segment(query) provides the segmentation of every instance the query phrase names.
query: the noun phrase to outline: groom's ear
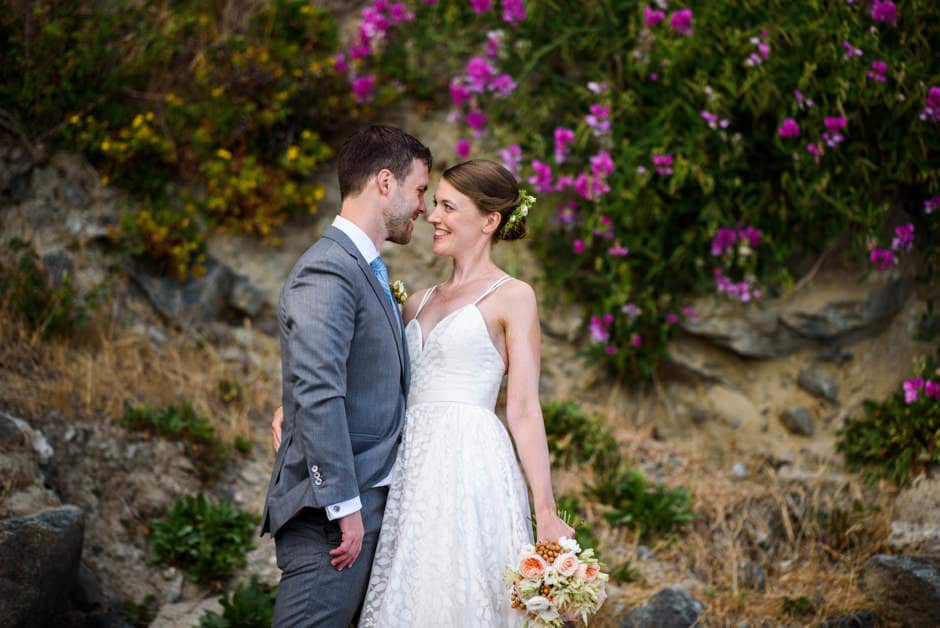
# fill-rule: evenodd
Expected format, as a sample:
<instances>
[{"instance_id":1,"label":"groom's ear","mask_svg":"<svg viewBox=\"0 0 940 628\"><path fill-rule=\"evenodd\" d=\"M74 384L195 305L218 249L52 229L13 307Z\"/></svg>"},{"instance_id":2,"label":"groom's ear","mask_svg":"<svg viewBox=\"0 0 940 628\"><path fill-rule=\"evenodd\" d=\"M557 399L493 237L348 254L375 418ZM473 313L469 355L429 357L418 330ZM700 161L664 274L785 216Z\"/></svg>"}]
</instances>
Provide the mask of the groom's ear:
<instances>
[{"instance_id":1,"label":"groom's ear","mask_svg":"<svg viewBox=\"0 0 940 628\"><path fill-rule=\"evenodd\" d=\"M381 169L376 174L374 178L375 184L380 195L384 196L388 196L391 192L393 185L396 181L393 173L388 169Z\"/></svg>"}]
</instances>

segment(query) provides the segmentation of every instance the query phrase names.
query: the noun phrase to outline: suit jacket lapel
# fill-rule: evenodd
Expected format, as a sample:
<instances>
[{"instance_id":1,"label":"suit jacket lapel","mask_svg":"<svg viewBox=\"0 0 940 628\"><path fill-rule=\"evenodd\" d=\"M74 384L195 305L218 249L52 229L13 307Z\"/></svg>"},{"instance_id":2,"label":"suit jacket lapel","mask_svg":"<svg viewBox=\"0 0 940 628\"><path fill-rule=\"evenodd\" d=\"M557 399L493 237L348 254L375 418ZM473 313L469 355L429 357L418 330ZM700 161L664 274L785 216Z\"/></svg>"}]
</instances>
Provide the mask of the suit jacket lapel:
<instances>
[{"instance_id":1,"label":"suit jacket lapel","mask_svg":"<svg viewBox=\"0 0 940 628\"><path fill-rule=\"evenodd\" d=\"M330 225L322 236L337 242L350 254L355 257L362 273L371 287L384 311L394 336L403 373L403 386L406 382L407 362L406 351L403 340L401 327L384 290L373 272L371 267L365 260L352 241L342 231Z\"/></svg>"}]
</instances>

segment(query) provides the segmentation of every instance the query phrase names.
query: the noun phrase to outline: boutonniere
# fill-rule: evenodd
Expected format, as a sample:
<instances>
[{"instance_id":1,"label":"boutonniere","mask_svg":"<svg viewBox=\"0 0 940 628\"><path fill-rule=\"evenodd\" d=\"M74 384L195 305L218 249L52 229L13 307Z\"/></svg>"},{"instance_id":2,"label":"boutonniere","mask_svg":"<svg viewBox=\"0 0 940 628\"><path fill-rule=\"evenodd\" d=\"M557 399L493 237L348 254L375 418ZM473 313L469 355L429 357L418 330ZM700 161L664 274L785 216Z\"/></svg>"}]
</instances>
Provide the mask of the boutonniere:
<instances>
[{"instance_id":1,"label":"boutonniere","mask_svg":"<svg viewBox=\"0 0 940 628\"><path fill-rule=\"evenodd\" d=\"M390 287L393 297L400 305L404 305L405 301L407 300L408 296L404 283L400 280L391 281Z\"/></svg>"}]
</instances>

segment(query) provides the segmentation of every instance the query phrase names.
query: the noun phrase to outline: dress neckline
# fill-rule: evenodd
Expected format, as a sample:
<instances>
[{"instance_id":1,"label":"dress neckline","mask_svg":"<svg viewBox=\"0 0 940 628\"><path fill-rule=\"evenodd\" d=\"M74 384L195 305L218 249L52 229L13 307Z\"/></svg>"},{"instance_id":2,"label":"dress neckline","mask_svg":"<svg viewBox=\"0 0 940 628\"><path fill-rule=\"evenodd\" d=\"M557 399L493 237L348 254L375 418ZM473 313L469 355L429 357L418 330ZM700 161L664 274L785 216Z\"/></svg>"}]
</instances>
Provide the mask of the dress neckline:
<instances>
[{"instance_id":1,"label":"dress neckline","mask_svg":"<svg viewBox=\"0 0 940 628\"><path fill-rule=\"evenodd\" d=\"M476 311L478 315L477 319L482 323L483 330L488 342L488 345L500 360L505 372L506 363L502 355L496 347L490 334L483 315L481 311L476 303L468 303L455 309L439 320L432 328L425 338L423 329L416 315L408 324L409 327L413 322L417 326L417 330L419 335L419 343L420 355L424 354L427 345L431 338L441 325L443 323L465 309L470 308Z\"/></svg>"}]
</instances>

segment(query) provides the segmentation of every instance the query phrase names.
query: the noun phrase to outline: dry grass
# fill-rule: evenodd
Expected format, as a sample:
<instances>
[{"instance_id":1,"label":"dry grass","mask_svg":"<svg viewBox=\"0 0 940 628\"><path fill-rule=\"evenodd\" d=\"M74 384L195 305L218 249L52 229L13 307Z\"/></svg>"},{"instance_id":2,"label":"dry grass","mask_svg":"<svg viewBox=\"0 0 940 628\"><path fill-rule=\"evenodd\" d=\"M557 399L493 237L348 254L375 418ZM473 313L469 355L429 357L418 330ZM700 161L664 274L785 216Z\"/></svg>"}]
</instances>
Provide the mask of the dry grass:
<instances>
[{"instance_id":1,"label":"dry grass","mask_svg":"<svg viewBox=\"0 0 940 628\"><path fill-rule=\"evenodd\" d=\"M79 337L63 340L47 339L32 331L0 303L0 404L22 415L41 421L54 412L78 421L115 421L122 417L126 406L141 404L161 407L188 399L199 414L210 418L219 438L229 442L238 434L270 447L267 417L279 403L280 392L276 340L250 334L256 363L225 359L218 348L187 335L160 329L165 338L158 343L149 339L146 327L131 328L100 315ZM219 388L223 380L239 384L243 392L241 402L223 403Z\"/></svg>"},{"instance_id":2,"label":"dry grass","mask_svg":"<svg viewBox=\"0 0 940 628\"><path fill-rule=\"evenodd\" d=\"M701 626L734 626L744 619L752 625L814 625L822 619L872 608L856 582L864 561L883 550L891 519L892 497L885 487L866 487L856 478L831 469L819 469L812 473L779 473L755 460L747 478L736 478L726 471L718 471L694 446L657 442L649 430L618 433L623 453L637 466L661 469L666 487L689 487L699 519L684 532L653 544L654 560L640 560L635 556L639 540L630 531L610 528L602 518L603 507L591 503L586 519L593 524L605 562L612 569L629 560L639 575L635 582L611 586L611 597L596 619L596 626L621 626L624 612L640 604L662 588L679 586L688 590L708 607L699 618ZM761 564L767 574L763 592L751 588L737 566L744 560ZM556 474L560 492L570 494L591 476L586 468ZM813 614L794 616L783 614L783 599L803 597L817 600ZM684 463L679 469L669 462L677 458Z\"/></svg>"}]
</instances>

